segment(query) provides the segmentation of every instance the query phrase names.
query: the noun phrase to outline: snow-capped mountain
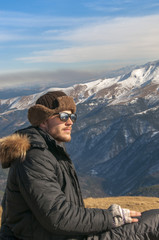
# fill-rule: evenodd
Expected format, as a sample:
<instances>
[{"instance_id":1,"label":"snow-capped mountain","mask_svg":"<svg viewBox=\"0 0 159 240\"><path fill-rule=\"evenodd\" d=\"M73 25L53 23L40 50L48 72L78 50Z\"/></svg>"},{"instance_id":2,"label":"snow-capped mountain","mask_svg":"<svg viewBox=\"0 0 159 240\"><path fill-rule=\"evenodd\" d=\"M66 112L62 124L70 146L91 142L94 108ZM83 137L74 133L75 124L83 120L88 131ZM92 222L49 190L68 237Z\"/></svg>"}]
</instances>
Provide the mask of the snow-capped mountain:
<instances>
[{"instance_id":1,"label":"snow-capped mountain","mask_svg":"<svg viewBox=\"0 0 159 240\"><path fill-rule=\"evenodd\" d=\"M48 91L59 90L63 90L69 95L73 96L77 104L77 108L78 120L73 129L72 140L66 147L71 155L80 176L84 177L87 176L94 177L99 180L102 191L109 195L119 195L131 193L135 193L139 187L149 186L158 184L159 180L159 121L159 60L137 68L128 74L119 76L113 78L99 79L95 81L83 84L77 84L64 89L58 88L50 88L40 93L27 96L12 98L10 99L0 100L0 135L4 136L13 132L18 128L22 128L28 126L27 115L27 109L43 94Z\"/></svg>"},{"instance_id":2,"label":"snow-capped mountain","mask_svg":"<svg viewBox=\"0 0 159 240\"><path fill-rule=\"evenodd\" d=\"M50 88L40 93L27 96L16 97L10 99L0 100L1 107L6 106L5 112L8 111L22 110L26 109L35 103L35 102L39 96L43 95L45 92L57 90L63 90L69 95L73 96L77 104L80 103L85 102L91 99L97 99L102 98L109 101L109 105L114 104L112 105L129 102L139 97L146 97L151 98L151 91L154 96L158 95L157 94L159 81L159 61L147 64L146 65L134 70L128 74L119 76L114 78L100 79L92 82L81 84L77 84L67 88Z\"/></svg>"}]
</instances>

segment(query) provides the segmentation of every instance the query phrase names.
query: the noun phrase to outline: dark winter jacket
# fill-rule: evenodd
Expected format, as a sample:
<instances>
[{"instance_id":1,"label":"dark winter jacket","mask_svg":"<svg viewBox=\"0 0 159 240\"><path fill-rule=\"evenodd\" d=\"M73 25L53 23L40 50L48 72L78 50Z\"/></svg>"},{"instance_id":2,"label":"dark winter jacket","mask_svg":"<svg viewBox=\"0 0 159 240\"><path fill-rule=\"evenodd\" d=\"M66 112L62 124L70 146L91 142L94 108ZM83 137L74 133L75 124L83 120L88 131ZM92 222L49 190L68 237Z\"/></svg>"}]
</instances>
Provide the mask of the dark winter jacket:
<instances>
[{"instance_id":1,"label":"dark winter jacket","mask_svg":"<svg viewBox=\"0 0 159 240\"><path fill-rule=\"evenodd\" d=\"M78 180L72 163L68 155L63 147L56 144L53 138L38 128L31 127L20 131L18 133L0 140L0 160L4 168L10 167L6 189L2 204L3 209L2 224L0 236L0 240L12 240L16 239L27 240L78 240L82 239L93 240L159 240L159 210L153 210L142 213L138 223L126 224L117 228L113 228L113 220L108 210L96 209L88 209L84 207Z\"/></svg>"},{"instance_id":2,"label":"dark winter jacket","mask_svg":"<svg viewBox=\"0 0 159 240\"><path fill-rule=\"evenodd\" d=\"M10 167L6 189L2 205L3 211L1 233L2 236L14 236L23 240L52 240L75 239L85 239L87 236L111 229L113 225L112 215L107 210L97 209L88 209L84 207L78 180L72 163L68 155L63 147L56 144L54 139L39 128L30 127L1 140L1 145L0 156L3 168Z\"/></svg>"}]
</instances>

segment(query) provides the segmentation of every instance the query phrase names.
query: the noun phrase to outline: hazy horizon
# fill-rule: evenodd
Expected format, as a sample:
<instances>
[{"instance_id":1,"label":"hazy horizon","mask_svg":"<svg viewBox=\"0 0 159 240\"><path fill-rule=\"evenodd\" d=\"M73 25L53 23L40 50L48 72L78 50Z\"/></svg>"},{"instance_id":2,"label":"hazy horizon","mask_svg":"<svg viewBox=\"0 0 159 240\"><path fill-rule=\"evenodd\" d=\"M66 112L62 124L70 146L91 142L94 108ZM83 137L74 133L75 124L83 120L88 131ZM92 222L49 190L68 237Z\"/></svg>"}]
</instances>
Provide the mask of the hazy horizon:
<instances>
[{"instance_id":1,"label":"hazy horizon","mask_svg":"<svg viewBox=\"0 0 159 240\"><path fill-rule=\"evenodd\" d=\"M150 2L147 0L116 0L109 2L102 0L83 0L79 1L69 0L56 0L52 1L48 0L21 1L13 2L7 0L0 3L0 80L1 88L3 87L27 84L35 84L42 81L46 82L51 80L62 85L79 81L83 81L93 79L112 70L115 70L127 66L144 64L148 62L158 60L159 44L159 30L158 26L159 18L159 5L158 0L153 0ZM42 74L43 80L40 79Z\"/></svg>"}]
</instances>

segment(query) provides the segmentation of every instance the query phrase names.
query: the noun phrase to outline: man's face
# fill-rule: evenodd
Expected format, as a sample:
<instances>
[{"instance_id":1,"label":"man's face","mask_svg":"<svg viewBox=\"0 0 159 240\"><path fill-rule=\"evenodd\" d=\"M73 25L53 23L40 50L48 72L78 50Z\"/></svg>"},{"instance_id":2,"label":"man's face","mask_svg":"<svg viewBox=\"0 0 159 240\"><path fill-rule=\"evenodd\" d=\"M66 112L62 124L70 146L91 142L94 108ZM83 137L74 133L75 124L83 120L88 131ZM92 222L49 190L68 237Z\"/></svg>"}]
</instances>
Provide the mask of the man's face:
<instances>
[{"instance_id":1,"label":"man's face","mask_svg":"<svg viewBox=\"0 0 159 240\"><path fill-rule=\"evenodd\" d=\"M48 119L43 123L40 126L41 128L50 134L53 138L59 142L69 142L71 139L71 132L73 123L71 119L70 118L65 122L61 121L58 115L54 115ZM62 111L69 114L71 114L71 111Z\"/></svg>"}]
</instances>

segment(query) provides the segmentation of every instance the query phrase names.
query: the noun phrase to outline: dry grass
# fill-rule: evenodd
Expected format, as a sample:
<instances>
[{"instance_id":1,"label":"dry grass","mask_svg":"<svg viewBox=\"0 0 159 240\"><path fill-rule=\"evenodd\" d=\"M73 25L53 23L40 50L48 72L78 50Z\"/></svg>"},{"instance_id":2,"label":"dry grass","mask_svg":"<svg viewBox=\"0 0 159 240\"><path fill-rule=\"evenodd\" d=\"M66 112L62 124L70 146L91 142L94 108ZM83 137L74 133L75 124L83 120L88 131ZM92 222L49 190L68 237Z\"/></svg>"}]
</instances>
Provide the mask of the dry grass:
<instances>
[{"instance_id":1,"label":"dry grass","mask_svg":"<svg viewBox=\"0 0 159 240\"><path fill-rule=\"evenodd\" d=\"M141 212L146 210L159 208L159 198L155 197L136 197L124 196L122 197L117 197L99 198L88 198L84 200L85 204L86 207L91 208L100 208L104 209L108 208L111 204L115 203L120 205L120 206L124 208L128 208L132 210L141 211ZM0 206L0 216L1 216L2 210ZM1 218L0 219L1 221Z\"/></svg>"},{"instance_id":2,"label":"dry grass","mask_svg":"<svg viewBox=\"0 0 159 240\"><path fill-rule=\"evenodd\" d=\"M99 198L88 198L84 200L85 204L86 207L91 208L100 208L104 209L108 208L111 204L115 203L120 205L120 206L124 208L128 208L132 210L141 211L141 212L146 210L159 208L159 198L155 197L136 197L124 196L122 197L117 197Z\"/></svg>"}]
</instances>

